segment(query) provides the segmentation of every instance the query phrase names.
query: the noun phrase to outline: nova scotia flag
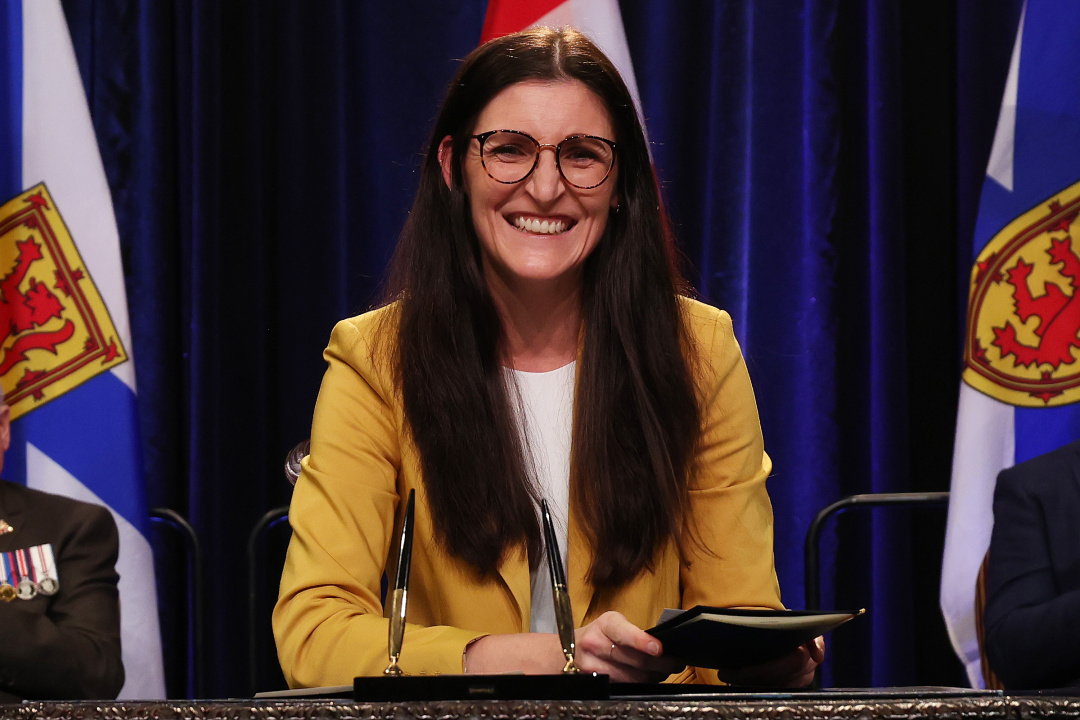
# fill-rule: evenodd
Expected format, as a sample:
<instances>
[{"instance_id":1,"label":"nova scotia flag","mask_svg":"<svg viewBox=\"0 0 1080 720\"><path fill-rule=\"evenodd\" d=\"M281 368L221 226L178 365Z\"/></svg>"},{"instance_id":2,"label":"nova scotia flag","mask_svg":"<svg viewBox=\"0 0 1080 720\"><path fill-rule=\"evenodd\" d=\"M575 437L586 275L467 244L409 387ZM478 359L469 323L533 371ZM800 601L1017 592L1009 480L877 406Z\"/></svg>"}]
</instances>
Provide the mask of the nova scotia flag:
<instances>
[{"instance_id":1,"label":"nova scotia flag","mask_svg":"<svg viewBox=\"0 0 1080 720\"><path fill-rule=\"evenodd\" d=\"M37 283L34 297L20 295L23 306L39 307L42 294L65 309L22 333L24 353L11 351L19 339L10 319L12 302L7 284L0 314L0 377L13 412L12 443L4 467L5 479L111 508L120 532L119 561L122 645L126 679L120 698L164 698L164 681L152 552L147 539L149 520L144 493L136 409L135 378L119 241L110 195L60 0L0 0L0 202L5 214L33 205L67 227L75 248L65 251L61 244L48 245L45 259L17 257L14 242L0 248L0 278L8 280L23 261L30 284ZM40 238L47 236L39 218L31 224L8 222L12 234L31 226ZM32 200L17 197L43 183L45 189ZM72 335L72 344L55 340L65 334ZM4 234L4 217L0 217L0 235ZM21 284L17 292L31 293Z\"/></svg>"},{"instance_id":2,"label":"nova scotia flag","mask_svg":"<svg viewBox=\"0 0 1080 720\"><path fill-rule=\"evenodd\" d=\"M1080 3L1072 0L1027 0L1021 19L982 194L974 241L965 346L965 363L957 423L949 514L942 574L941 605L953 644L975 688L983 685L974 614L975 583L991 536L993 495L998 471L1080 439L1080 295L1080 279L1073 269L1080 259Z\"/></svg>"}]
</instances>

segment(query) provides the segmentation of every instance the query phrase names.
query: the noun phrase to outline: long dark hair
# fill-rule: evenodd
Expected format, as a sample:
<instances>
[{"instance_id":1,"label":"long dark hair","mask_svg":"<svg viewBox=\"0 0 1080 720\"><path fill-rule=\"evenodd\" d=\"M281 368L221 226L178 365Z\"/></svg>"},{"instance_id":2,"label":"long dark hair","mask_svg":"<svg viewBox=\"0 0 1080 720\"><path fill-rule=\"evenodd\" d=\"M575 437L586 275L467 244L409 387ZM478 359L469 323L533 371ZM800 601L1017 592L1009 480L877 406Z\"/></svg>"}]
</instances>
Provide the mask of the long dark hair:
<instances>
[{"instance_id":1,"label":"long dark hair","mask_svg":"<svg viewBox=\"0 0 1080 720\"><path fill-rule=\"evenodd\" d=\"M684 510L694 450L700 433L700 413L693 383L692 358L678 296L684 289L645 140L630 94L611 62L578 31L539 28L492 40L465 57L441 107L425 158L417 196L394 255L386 302L399 301L393 356L411 436L420 454L424 483L440 540L481 574L493 573L506 552L523 544L534 567L541 554L541 536L536 513L537 491L529 475L501 365L503 327L483 276L479 248L463 183L462 164L478 114L498 92L521 81L581 81L602 101L613 123L617 148L616 192L621 205L583 269L583 345L578 371L571 465L571 503L595 549L589 580L599 588L615 588L649 567L669 540L683 549ZM440 142L452 137L452 187L445 184L438 159Z\"/></svg>"}]
</instances>

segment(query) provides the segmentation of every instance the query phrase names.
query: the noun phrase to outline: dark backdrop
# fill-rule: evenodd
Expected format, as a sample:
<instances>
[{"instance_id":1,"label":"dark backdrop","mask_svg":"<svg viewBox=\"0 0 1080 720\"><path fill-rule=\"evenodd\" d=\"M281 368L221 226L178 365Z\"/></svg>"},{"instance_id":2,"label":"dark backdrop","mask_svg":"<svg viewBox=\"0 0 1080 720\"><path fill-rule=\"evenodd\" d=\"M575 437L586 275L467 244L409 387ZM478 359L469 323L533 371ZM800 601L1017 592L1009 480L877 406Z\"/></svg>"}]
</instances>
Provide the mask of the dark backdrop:
<instances>
[{"instance_id":1,"label":"dark backdrop","mask_svg":"<svg viewBox=\"0 0 1080 720\"><path fill-rule=\"evenodd\" d=\"M778 571L788 606L803 607L802 542L815 510L848 493L948 489L971 232L1019 12L1019 0L803 0L632 1L622 9L657 166L693 282L704 299L731 311L754 380L768 449L777 467L769 486L775 504ZM189 517L207 549L205 695L248 694L246 540L258 518L290 497L280 469L285 452L307 434L323 366L320 354L335 320L363 310L377 297L380 277L414 192L421 151L445 83L479 38L486 2L299 0L64 0L115 203L127 278L150 502ZM937 595L944 512L893 512L841 519L826 532L826 604L869 607L869 616L835 634L825 679L831 685L875 685L965 682L944 636ZM188 692L180 560L163 540L159 562L170 696ZM260 599L259 690L280 684L269 640L265 600ZM286 531L283 525L267 535L264 590L271 594Z\"/></svg>"}]
</instances>

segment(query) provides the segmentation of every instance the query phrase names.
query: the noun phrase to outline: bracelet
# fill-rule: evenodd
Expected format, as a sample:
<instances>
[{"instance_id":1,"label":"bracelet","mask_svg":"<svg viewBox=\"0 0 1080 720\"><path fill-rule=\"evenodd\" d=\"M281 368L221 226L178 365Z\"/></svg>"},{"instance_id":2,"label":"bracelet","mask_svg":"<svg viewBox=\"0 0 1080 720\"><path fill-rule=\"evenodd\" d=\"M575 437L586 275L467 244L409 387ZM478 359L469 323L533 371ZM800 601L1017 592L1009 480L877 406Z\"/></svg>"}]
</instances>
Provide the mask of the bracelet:
<instances>
[{"instance_id":1,"label":"bracelet","mask_svg":"<svg viewBox=\"0 0 1080 720\"><path fill-rule=\"evenodd\" d=\"M482 635L481 637L474 638L467 643L463 649L462 654L462 674L468 674L467 665L467 653L470 646L481 638L486 637L486 635Z\"/></svg>"}]
</instances>

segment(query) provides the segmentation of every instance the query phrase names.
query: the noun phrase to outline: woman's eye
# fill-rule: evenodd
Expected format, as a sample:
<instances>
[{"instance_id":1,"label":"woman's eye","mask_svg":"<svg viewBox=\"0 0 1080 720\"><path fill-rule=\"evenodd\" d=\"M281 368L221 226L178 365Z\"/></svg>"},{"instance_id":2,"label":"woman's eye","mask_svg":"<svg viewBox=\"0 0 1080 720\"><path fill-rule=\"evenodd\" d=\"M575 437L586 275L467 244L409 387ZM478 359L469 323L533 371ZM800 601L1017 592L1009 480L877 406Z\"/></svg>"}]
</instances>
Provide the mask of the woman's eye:
<instances>
[{"instance_id":1,"label":"woman's eye","mask_svg":"<svg viewBox=\"0 0 1080 720\"><path fill-rule=\"evenodd\" d=\"M607 163L610 156L610 150L603 143L586 139L579 139L574 142L563 147L561 160L579 166L585 166L596 163Z\"/></svg>"},{"instance_id":2,"label":"woman's eye","mask_svg":"<svg viewBox=\"0 0 1080 720\"><path fill-rule=\"evenodd\" d=\"M524 148L518 145L508 144L504 144L491 147L488 152L489 155L499 160L510 162L511 161L520 161L528 158L529 155Z\"/></svg>"},{"instance_id":3,"label":"woman's eye","mask_svg":"<svg viewBox=\"0 0 1080 720\"><path fill-rule=\"evenodd\" d=\"M576 148L566 154L566 159L576 162L594 162L600 159L595 152L586 149Z\"/></svg>"}]
</instances>

